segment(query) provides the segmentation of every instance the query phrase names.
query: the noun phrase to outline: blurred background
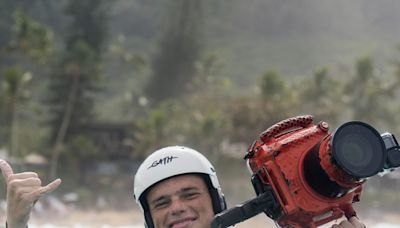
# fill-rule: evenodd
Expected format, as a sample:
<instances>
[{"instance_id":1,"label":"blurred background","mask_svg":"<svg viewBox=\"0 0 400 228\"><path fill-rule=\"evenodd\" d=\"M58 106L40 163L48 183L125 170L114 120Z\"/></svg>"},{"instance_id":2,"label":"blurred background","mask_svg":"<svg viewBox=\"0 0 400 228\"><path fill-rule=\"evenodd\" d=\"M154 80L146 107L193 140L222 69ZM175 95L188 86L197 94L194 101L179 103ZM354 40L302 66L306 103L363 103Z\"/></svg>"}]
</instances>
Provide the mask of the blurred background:
<instances>
[{"instance_id":1,"label":"blurred background","mask_svg":"<svg viewBox=\"0 0 400 228\"><path fill-rule=\"evenodd\" d=\"M141 161L154 150L167 145L185 145L201 151L215 164L230 207L254 197L249 174L242 158L247 148L258 136L260 132L279 121L296 115L313 114L316 122L323 120L328 122L332 129L349 120L360 120L369 123L381 132L389 131L400 137L400 56L399 1L389 0L320 1L316 0L219 0L170 0L166 1L124 0L107 1L103 0L0 0L0 157L10 162L15 172L31 170L39 173L46 183L58 177L64 182L55 193L38 202L33 216L32 227L50 223L59 226L71 227L80 224L87 227L141 226L143 220L133 198L133 176ZM371 178L365 186L361 203L356 204L362 218L370 227L384 227L378 222L387 222L386 227L399 227L400 173L396 171L387 176ZM263 214L240 226L274 227ZM3 180L0 185L1 206L0 217L4 220L6 187Z\"/></svg>"}]
</instances>

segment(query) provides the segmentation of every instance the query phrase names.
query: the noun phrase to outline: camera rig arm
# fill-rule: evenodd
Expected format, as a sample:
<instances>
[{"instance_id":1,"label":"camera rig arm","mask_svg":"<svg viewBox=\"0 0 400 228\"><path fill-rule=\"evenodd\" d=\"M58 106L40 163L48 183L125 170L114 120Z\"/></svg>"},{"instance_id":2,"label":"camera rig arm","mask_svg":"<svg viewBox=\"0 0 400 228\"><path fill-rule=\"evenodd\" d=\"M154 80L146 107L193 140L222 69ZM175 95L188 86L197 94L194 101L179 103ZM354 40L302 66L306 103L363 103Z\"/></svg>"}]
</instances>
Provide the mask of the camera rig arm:
<instances>
[{"instance_id":1,"label":"camera rig arm","mask_svg":"<svg viewBox=\"0 0 400 228\"><path fill-rule=\"evenodd\" d=\"M257 215L262 212L265 212L266 214L270 214L276 211L276 207L280 207L272 191L267 191L254 198L245 202L234 207L224 211L216 215L215 216L211 223L211 228L224 228L229 227L246 220Z\"/></svg>"}]
</instances>

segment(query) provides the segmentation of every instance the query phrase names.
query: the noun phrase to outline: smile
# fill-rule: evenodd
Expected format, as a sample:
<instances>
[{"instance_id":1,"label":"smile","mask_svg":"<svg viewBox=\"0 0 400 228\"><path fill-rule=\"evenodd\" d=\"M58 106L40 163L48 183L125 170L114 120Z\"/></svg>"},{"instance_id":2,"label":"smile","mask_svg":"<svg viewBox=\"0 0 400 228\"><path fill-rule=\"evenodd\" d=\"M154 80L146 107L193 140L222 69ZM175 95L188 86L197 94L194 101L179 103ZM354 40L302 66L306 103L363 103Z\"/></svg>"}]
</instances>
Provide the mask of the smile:
<instances>
[{"instance_id":1,"label":"smile","mask_svg":"<svg viewBox=\"0 0 400 228\"><path fill-rule=\"evenodd\" d=\"M194 218L188 218L184 219L176 221L169 225L169 228L184 228L191 227L191 226L195 220Z\"/></svg>"}]
</instances>

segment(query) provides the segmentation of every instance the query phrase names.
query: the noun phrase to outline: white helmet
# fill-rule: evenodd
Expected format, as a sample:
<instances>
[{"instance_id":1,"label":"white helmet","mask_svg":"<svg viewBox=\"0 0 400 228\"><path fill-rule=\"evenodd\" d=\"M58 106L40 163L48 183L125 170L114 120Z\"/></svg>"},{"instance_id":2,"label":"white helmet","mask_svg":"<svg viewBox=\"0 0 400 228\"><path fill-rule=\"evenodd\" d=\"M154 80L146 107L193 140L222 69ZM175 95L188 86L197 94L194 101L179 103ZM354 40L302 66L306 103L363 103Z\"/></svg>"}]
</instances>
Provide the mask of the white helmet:
<instances>
[{"instance_id":1,"label":"white helmet","mask_svg":"<svg viewBox=\"0 0 400 228\"><path fill-rule=\"evenodd\" d=\"M146 227L150 228L154 227L146 199L146 196L150 188L159 182L174 176L193 173L198 174L203 177L208 187L212 201L215 214L220 212L226 209L226 205L224 197L221 191L221 187L217 178L215 169L205 156L198 152L187 147L179 146L173 146L160 149L156 151L144 160L144 161L137 170L134 181L134 198L144 213Z\"/></svg>"}]
</instances>

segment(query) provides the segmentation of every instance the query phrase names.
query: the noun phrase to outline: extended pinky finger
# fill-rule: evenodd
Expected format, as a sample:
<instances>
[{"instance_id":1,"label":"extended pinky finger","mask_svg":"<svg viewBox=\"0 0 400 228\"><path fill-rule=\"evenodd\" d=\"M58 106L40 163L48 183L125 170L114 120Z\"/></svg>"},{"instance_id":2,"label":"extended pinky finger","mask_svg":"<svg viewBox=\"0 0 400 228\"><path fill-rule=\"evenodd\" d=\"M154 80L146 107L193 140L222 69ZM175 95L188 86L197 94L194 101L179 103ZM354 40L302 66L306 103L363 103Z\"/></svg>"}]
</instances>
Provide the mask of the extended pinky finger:
<instances>
[{"instance_id":1,"label":"extended pinky finger","mask_svg":"<svg viewBox=\"0 0 400 228\"><path fill-rule=\"evenodd\" d=\"M41 188L40 188L42 196L44 194L45 194L49 193L55 190L61 183L61 179L57 179L47 185Z\"/></svg>"},{"instance_id":2,"label":"extended pinky finger","mask_svg":"<svg viewBox=\"0 0 400 228\"><path fill-rule=\"evenodd\" d=\"M33 192L28 195L27 198L31 201L35 201L39 199L42 196L55 190L61 183L61 179L57 179L47 185L39 188Z\"/></svg>"}]
</instances>

